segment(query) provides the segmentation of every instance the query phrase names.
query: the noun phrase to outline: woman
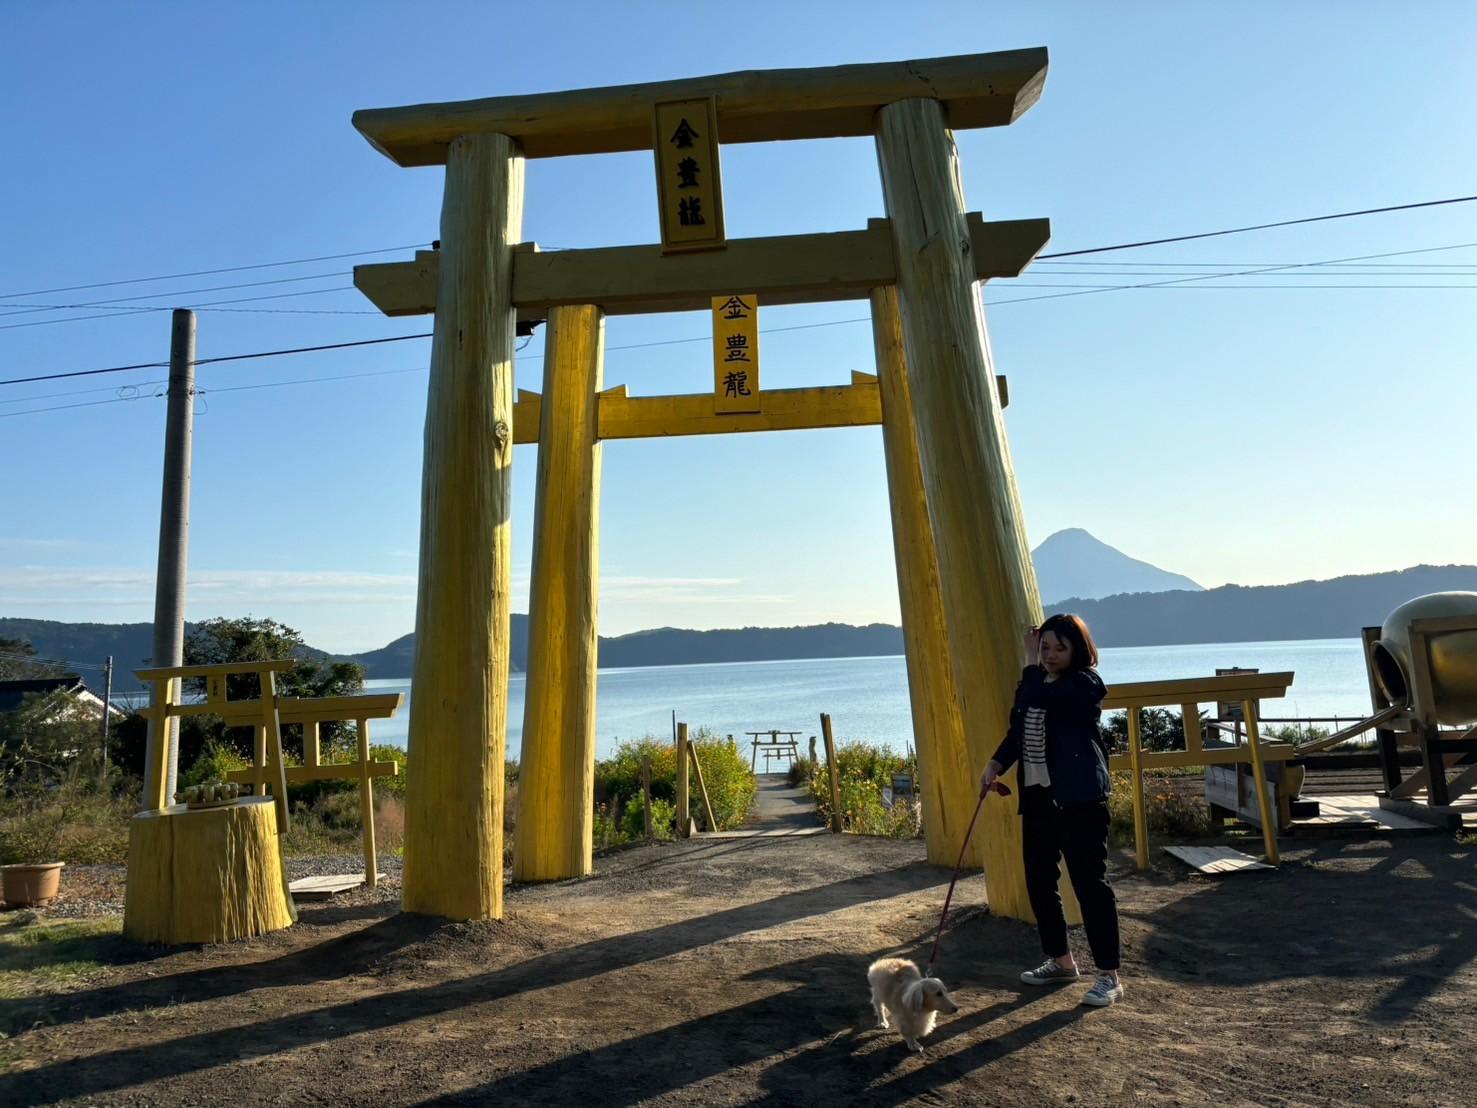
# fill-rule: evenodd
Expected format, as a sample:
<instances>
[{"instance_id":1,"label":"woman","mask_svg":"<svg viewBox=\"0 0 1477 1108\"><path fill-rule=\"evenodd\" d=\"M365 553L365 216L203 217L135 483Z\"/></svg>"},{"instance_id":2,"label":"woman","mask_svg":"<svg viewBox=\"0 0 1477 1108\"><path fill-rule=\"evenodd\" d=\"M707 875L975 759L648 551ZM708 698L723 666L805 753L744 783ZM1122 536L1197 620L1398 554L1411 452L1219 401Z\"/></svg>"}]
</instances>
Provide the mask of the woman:
<instances>
[{"instance_id":1,"label":"woman","mask_svg":"<svg viewBox=\"0 0 1477 1108\"><path fill-rule=\"evenodd\" d=\"M1098 654L1086 624L1076 615L1057 614L1026 635L1027 657L1037 660L1022 671L1007 733L981 778L982 793L989 791L999 776L1020 761L1020 807L1025 878L1046 961L1020 975L1024 983L1043 986L1073 981L1081 976L1068 944L1068 930L1058 889L1060 858L1064 857L1072 885L1082 909L1085 930L1099 976L1081 1003L1102 1007L1122 999L1119 928L1115 895L1106 875L1109 780L1106 749L1098 727L1105 687L1095 670Z\"/></svg>"}]
</instances>

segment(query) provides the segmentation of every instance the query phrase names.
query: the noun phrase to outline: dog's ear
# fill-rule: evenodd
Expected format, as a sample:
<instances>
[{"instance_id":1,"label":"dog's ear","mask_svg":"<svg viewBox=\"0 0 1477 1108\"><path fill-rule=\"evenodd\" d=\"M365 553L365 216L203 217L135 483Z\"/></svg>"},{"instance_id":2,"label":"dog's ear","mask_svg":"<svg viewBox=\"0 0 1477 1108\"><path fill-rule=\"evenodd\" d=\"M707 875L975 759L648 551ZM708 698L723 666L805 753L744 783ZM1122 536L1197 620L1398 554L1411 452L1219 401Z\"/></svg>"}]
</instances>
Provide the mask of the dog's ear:
<instances>
[{"instance_id":1,"label":"dog's ear","mask_svg":"<svg viewBox=\"0 0 1477 1108\"><path fill-rule=\"evenodd\" d=\"M915 982L906 989L903 998L903 1003L909 1010L915 1013L921 1013L924 1009L925 991L921 982Z\"/></svg>"}]
</instances>

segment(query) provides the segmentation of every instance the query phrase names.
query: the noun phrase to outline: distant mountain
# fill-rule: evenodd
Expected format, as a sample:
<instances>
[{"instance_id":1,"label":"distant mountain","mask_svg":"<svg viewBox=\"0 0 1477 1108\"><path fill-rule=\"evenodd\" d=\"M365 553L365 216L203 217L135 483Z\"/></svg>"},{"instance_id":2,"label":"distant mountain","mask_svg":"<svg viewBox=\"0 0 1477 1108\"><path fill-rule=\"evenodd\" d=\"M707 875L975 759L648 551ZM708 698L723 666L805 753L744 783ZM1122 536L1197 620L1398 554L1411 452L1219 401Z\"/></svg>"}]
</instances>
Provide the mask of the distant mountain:
<instances>
[{"instance_id":1,"label":"distant mountain","mask_svg":"<svg viewBox=\"0 0 1477 1108\"><path fill-rule=\"evenodd\" d=\"M1124 646L1356 637L1362 627L1379 625L1396 606L1416 596L1443 591L1477 591L1477 566L1420 566L1404 570L1274 586L1224 586L1208 590L1122 595L1098 599L1069 599L1053 607L1073 610L1088 622L1099 645Z\"/></svg>"},{"instance_id":2,"label":"distant mountain","mask_svg":"<svg viewBox=\"0 0 1477 1108\"><path fill-rule=\"evenodd\" d=\"M1077 527L1055 532L1031 552L1044 604L1052 607L1067 598L1100 598L1119 594L1154 593L1175 590L1200 591L1202 586L1185 576L1167 571L1127 555Z\"/></svg>"},{"instance_id":3,"label":"distant mountain","mask_svg":"<svg viewBox=\"0 0 1477 1108\"><path fill-rule=\"evenodd\" d=\"M1129 593L1099 598L1069 598L1051 603L1050 609L1076 611L1088 621L1100 646L1125 646L1356 637L1363 626L1379 624L1398 605L1416 596L1438 591L1477 591L1477 566L1421 566L1405 570L1283 585ZM749 628L703 631L663 628L600 639L599 663L604 668L768 660L893 655L903 652L901 629L884 623L859 626L832 624L785 628ZM37 620L0 619L0 637L30 641L40 656L98 665L108 653L116 657L115 690L136 689L130 671L145 665L153 644L150 624L71 624ZM344 656L361 663L370 678L408 678L412 671L414 635L404 635L379 650ZM528 616L512 615L511 663L516 670L527 669ZM81 671L91 686L102 676L95 670Z\"/></svg>"},{"instance_id":4,"label":"distant mountain","mask_svg":"<svg viewBox=\"0 0 1477 1108\"><path fill-rule=\"evenodd\" d=\"M412 675L415 637L413 632L396 639L384 647L372 651L338 657L357 662L364 668L367 679L393 678L405 678ZM510 656L512 671L519 672L526 670L528 635L526 614L512 613L510 618L511 632Z\"/></svg>"},{"instance_id":5,"label":"distant mountain","mask_svg":"<svg viewBox=\"0 0 1477 1108\"><path fill-rule=\"evenodd\" d=\"M69 663L68 668L81 676L91 690L102 692L104 682L101 668L108 655L114 658L114 687L122 692L143 687L132 675L132 670L149 666L153 648L153 623L110 624L92 623L66 623L54 621L16 618L0 618L0 638L29 642L39 656Z\"/></svg>"},{"instance_id":6,"label":"distant mountain","mask_svg":"<svg viewBox=\"0 0 1477 1108\"><path fill-rule=\"evenodd\" d=\"M599 664L604 668L757 660L892 655L902 652L901 628L880 623L861 627L835 623L803 627L722 629L704 631L667 628L645 630L599 640ZM381 649L345 657L364 666L367 678L399 678L411 675L415 636L408 633ZM528 616L516 613L511 616L510 661L515 672L527 669Z\"/></svg>"}]
</instances>

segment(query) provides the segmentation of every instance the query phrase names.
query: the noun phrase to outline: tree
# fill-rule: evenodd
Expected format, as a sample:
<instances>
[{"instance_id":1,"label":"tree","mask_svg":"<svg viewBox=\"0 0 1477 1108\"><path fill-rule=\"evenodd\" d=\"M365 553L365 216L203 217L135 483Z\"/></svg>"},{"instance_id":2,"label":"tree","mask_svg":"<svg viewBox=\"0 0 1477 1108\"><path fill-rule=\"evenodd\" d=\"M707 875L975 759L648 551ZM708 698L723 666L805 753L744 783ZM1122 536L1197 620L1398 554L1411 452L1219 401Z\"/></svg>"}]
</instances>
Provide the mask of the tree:
<instances>
[{"instance_id":1,"label":"tree","mask_svg":"<svg viewBox=\"0 0 1477 1108\"><path fill-rule=\"evenodd\" d=\"M1157 752L1185 750L1183 727L1180 713L1166 708L1141 708L1140 729L1142 749ZM1100 729L1113 753L1125 753L1128 749L1126 712L1118 711L1104 715Z\"/></svg>"},{"instance_id":2,"label":"tree","mask_svg":"<svg viewBox=\"0 0 1477 1108\"><path fill-rule=\"evenodd\" d=\"M0 680L19 680L60 675L62 671L59 667L43 662L28 660L35 657L36 651L30 642L23 640L0 638Z\"/></svg>"},{"instance_id":3,"label":"tree","mask_svg":"<svg viewBox=\"0 0 1477 1108\"><path fill-rule=\"evenodd\" d=\"M205 621L191 628L184 645L184 665L201 665L296 658L296 666L277 675L277 695L304 698L350 695L363 691L364 672L357 663L335 661L307 647L299 631L270 619L218 618ZM183 771L193 764L207 743L214 741L248 758L252 757L254 733L251 727L228 727L220 716L206 715L181 718L179 763ZM119 729L118 760L131 772L142 773L145 724L141 717L133 717ZM352 723L322 724L319 741L325 754L351 750L356 740ZM253 699L260 696L259 680L254 673L227 677L227 699ZM302 758L302 728L295 726L283 727L284 752ZM204 680L186 681L185 696L204 696Z\"/></svg>"},{"instance_id":4,"label":"tree","mask_svg":"<svg viewBox=\"0 0 1477 1108\"><path fill-rule=\"evenodd\" d=\"M94 773L99 749L99 718L72 694L64 690L27 695L17 710L0 714L0 787L6 793L43 791L62 783L73 771Z\"/></svg>"}]
</instances>

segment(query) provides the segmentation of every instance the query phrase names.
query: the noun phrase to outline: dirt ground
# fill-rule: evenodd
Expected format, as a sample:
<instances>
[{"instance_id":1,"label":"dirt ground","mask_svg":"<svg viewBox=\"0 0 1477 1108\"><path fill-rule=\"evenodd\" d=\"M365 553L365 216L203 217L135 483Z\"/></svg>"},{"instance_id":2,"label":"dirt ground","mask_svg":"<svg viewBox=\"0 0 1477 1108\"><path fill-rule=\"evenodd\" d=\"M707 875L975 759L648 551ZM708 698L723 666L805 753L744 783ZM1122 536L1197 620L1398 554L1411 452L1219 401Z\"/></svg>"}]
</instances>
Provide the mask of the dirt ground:
<instances>
[{"instance_id":1,"label":"dirt ground","mask_svg":"<svg viewBox=\"0 0 1477 1108\"><path fill-rule=\"evenodd\" d=\"M1018 985L1017 972L1039 958L1033 929L986 912L980 878L962 880L938 964L962 1011L941 1021L922 1056L911 1056L894 1033L873 1030L863 974L871 958L897 951L924 962L950 873L924 863L921 843L820 835L655 844L602 859L595 879L509 890L504 921L458 925L398 914L394 902L305 907L299 927L250 943L167 952L116 944L106 968L63 996L0 1002L11 1065L0 1074L0 1104L684 1104L1471 1105L1477 1085L1477 884L1473 850L1440 836L1289 843L1281 871L1202 879L1167 858L1148 874L1131 873L1127 854L1114 858L1125 936L1125 1003L1103 1011L1078 1006L1086 982L1055 992Z\"/></svg>"}]
</instances>

